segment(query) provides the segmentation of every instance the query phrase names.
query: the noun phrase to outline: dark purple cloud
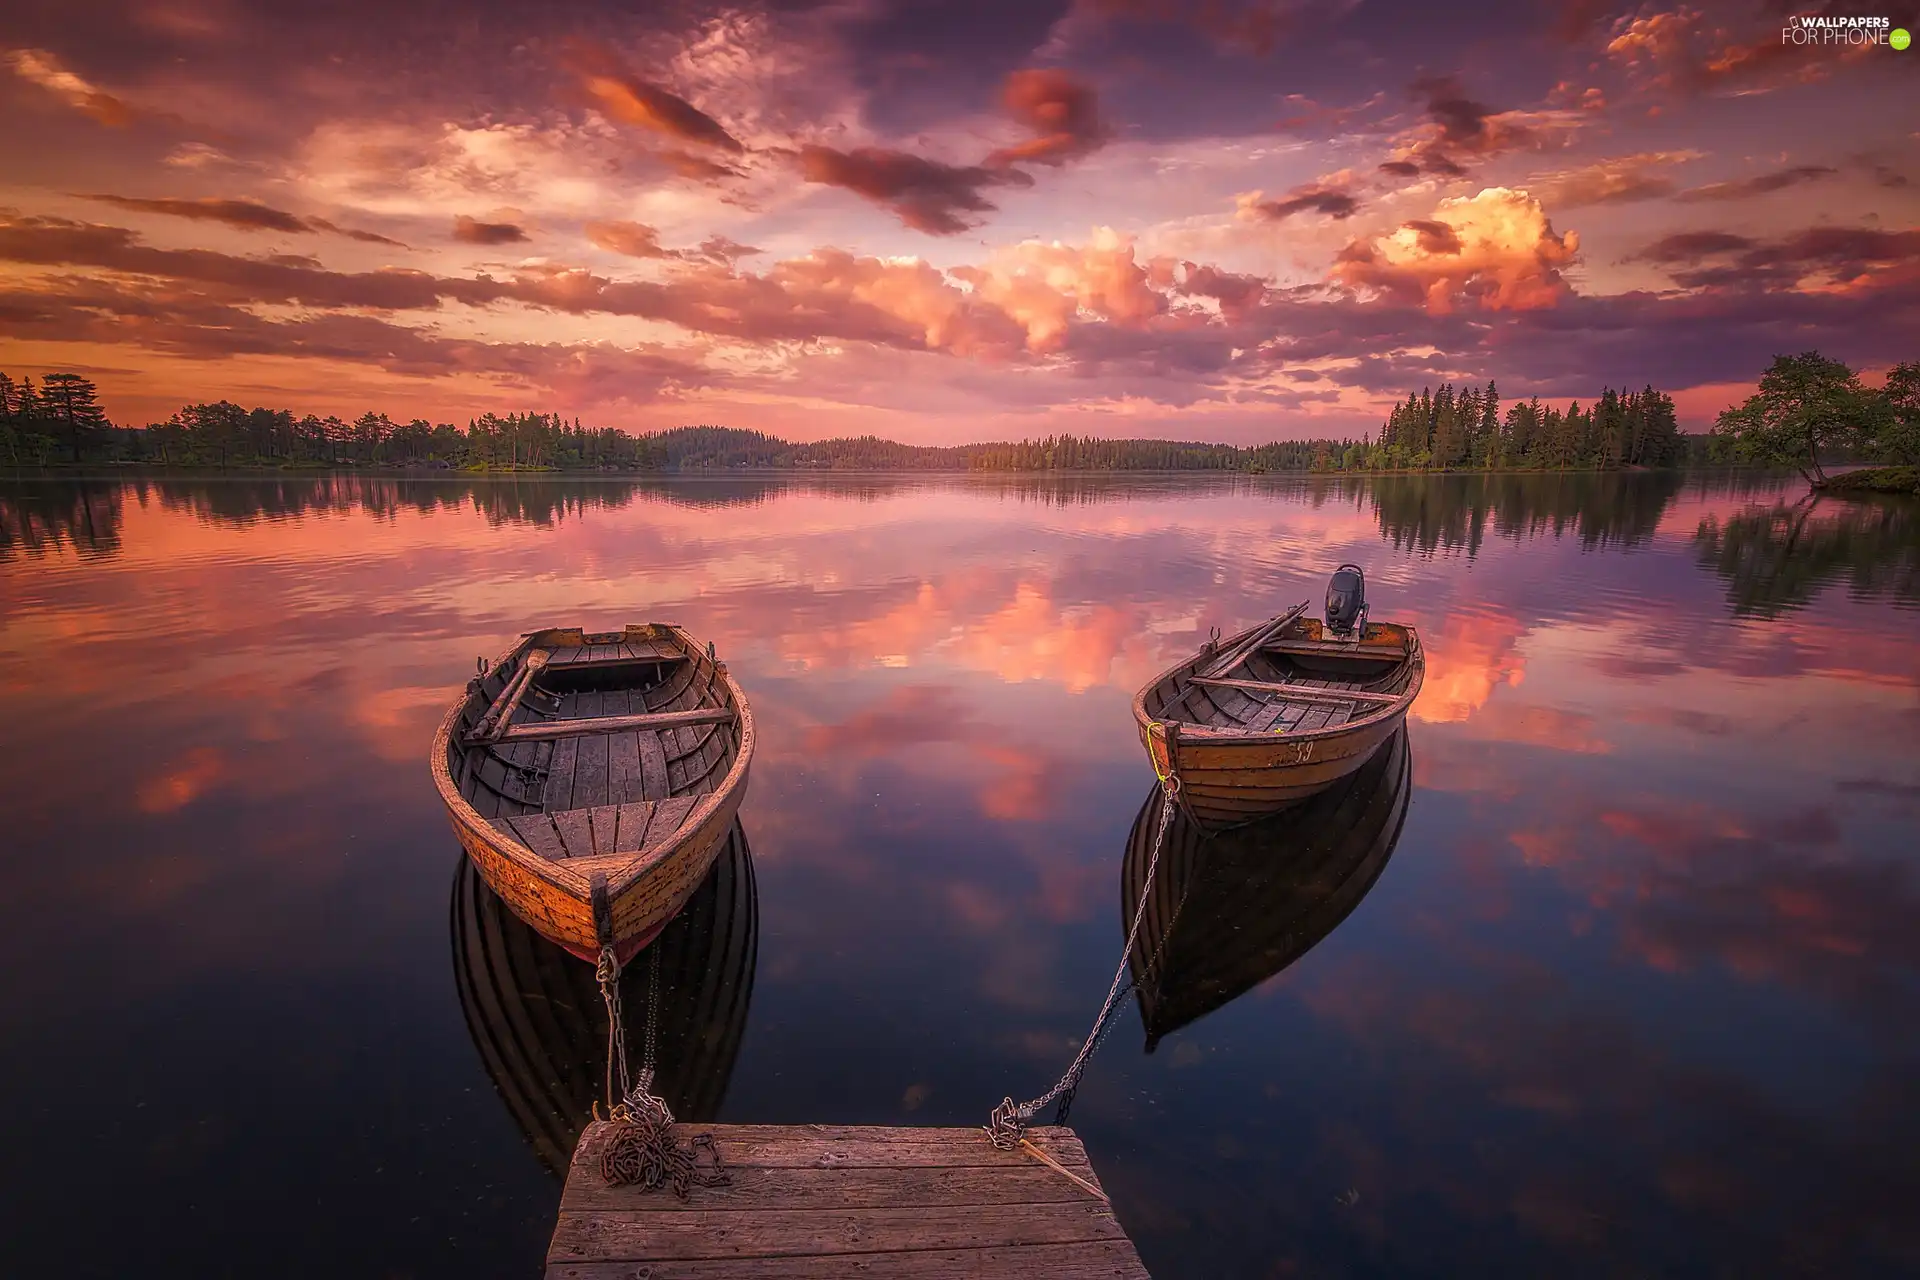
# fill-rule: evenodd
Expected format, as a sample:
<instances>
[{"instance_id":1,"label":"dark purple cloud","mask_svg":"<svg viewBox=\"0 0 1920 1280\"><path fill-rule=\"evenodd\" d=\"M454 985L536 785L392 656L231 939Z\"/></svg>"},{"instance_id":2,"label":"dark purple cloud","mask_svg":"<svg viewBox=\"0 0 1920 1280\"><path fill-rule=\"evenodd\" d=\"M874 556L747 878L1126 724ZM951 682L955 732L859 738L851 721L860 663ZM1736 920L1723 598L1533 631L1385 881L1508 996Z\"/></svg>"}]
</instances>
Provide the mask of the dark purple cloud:
<instances>
[{"instance_id":1,"label":"dark purple cloud","mask_svg":"<svg viewBox=\"0 0 1920 1280\"><path fill-rule=\"evenodd\" d=\"M1836 175L1840 171L1832 166L1816 165L1798 165L1745 179L1713 183L1681 192L1674 198L1683 202L1729 201L1770 193Z\"/></svg>"},{"instance_id":2,"label":"dark purple cloud","mask_svg":"<svg viewBox=\"0 0 1920 1280\"><path fill-rule=\"evenodd\" d=\"M458 242L476 245L496 245L525 242L529 238L524 228L514 223L494 222L482 222L465 215L455 217L452 238Z\"/></svg>"},{"instance_id":3,"label":"dark purple cloud","mask_svg":"<svg viewBox=\"0 0 1920 1280\"><path fill-rule=\"evenodd\" d=\"M1690 288L1743 288L1790 285L1812 275L1843 283L1871 271L1920 262L1920 230L1892 231L1871 227L1819 226L1766 242L1729 232L1709 231L1678 233L1656 241L1634 256L1666 267L1675 281Z\"/></svg>"},{"instance_id":4,"label":"dark purple cloud","mask_svg":"<svg viewBox=\"0 0 1920 1280\"><path fill-rule=\"evenodd\" d=\"M1425 253L1443 255L1460 253L1462 243L1455 228L1448 223L1431 220L1410 220L1403 225L1416 232L1419 246Z\"/></svg>"},{"instance_id":5,"label":"dark purple cloud","mask_svg":"<svg viewBox=\"0 0 1920 1280\"><path fill-rule=\"evenodd\" d=\"M1341 189L1314 185L1299 189L1278 200L1253 202L1245 206L1248 210L1269 221L1282 221L1300 212L1318 212L1336 220L1345 220L1358 211L1361 202L1350 193Z\"/></svg>"},{"instance_id":6,"label":"dark purple cloud","mask_svg":"<svg viewBox=\"0 0 1920 1280\"><path fill-rule=\"evenodd\" d=\"M1486 120L1495 113L1492 108L1465 96L1456 80L1450 76L1417 80L1413 89L1426 97L1426 113L1439 129L1439 141L1447 146L1468 151L1477 151L1485 145L1491 135Z\"/></svg>"},{"instance_id":7,"label":"dark purple cloud","mask_svg":"<svg viewBox=\"0 0 1920 1280\"><path fill-rule=\"evenodd\" d=\"M298 215L251 200L227 198L143 198L106 194L95 194L84 197L131 211L202 221L216 222L243 231L277 231L291 233L319 232L337 234L359 241L405 247L401 242L375 233L341 227L326 219Z\"/></svg>"},{"instance_id":8,"label":"dark purple cloud","mask_svg":"<svg viewBox=\"0 0 1920 1280\"><path fill-rule=\"evenodd\" d=\"M978 225L979 219L968 216L993 212L997 208L981 192L993 186L1031 186L1032 179L1017 169L982 166L954 166L897 150L867 147L844 151L812 144L799 149L800 170L807 181L841 187L891 210L909 227L934 235L954 235Z\"/></svg>"},{"instance_id":9,"label":"dark purple cloud","mask_svg":"<svg viewBox=\"0 0 1920 1280\"><path fill-rule=\"evenodd\" d=\"M1692 231L1672 234L1655 241L1635 256L1639 259L1657 263L1693 262L1705 257L1728 253L1749 248L1754 242L1748 237L1728 232L1712 231Z\"/></svg>"}]
</instances>

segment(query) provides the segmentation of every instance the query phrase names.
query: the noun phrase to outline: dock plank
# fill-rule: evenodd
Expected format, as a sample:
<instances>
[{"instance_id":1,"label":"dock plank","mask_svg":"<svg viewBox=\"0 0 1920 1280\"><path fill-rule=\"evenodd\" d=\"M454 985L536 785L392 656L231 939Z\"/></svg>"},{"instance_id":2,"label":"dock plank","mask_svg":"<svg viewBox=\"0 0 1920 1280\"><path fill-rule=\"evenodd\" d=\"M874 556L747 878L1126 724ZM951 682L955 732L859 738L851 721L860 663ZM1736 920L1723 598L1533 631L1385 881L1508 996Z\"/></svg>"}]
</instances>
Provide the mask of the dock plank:
<instances>
[{"instance_id":1,"label":"dock plank","mask_svg":"<svg viewBox=\"0 0 1920 1280\"><path fill-rule=\"evenodd\" d=\"M1131 1244L1123 1239L1060 1245L1031 1245L1008 1248L992 1247L724 1260L668 1260L647 1264L646 1280L831 1280L852 1276L900 1277L909 1280L976 1280L980 1277L1043 1277L1052 1280L1139 1280L1147 1276ZM634 1280L637 1271L632 1261L558 1264L547 1270L547 1280Z\"/></svg>"},{"instance_id":2,"label":"dock plank","mask_svg":"<svg viewBox=\"0 0 1920 1280\"><path fill-rule=\"evenodd\" d=\"M728 1186L695 1188L685 1202L668 1191L609 1186L599 1176L599 1161L612 1126L591 1123L576 1148L548 1257L547 1280L606 1280L643 1274L654 1280L708 1280L719 1277L822 1277L855 1274L924 1277L1100 1276L1142 1280L1147 1274L1107 1201L1024 1153L997 1151L978 1128L911 1129L856 1126L680 1125L680 1134L711 1133L732 1178ZM1096 1187L1099 1182L1076 1135L1066 1128L1044 1127L1028 1131L1033 1145Z\"/></svg>"}]
</instances>

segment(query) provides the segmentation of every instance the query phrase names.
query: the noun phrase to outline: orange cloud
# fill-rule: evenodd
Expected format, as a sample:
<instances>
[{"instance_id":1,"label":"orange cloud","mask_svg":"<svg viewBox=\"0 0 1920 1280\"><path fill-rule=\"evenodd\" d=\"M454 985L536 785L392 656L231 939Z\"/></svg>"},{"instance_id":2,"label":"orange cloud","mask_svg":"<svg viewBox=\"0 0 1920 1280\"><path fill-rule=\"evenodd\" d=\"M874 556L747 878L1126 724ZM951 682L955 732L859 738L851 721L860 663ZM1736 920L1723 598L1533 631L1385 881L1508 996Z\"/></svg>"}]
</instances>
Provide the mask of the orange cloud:
<instances>
[{"instance_id":1,"label":"orange cloud","mask_svg":"<svg viewBox=\"0 0 1920 1280\"><path fill-rule=\"evenodd\" d=\"M7 55L7 62L18 77L40 87L78 111L109 127L126 127L141 113L123 100L98 88L66 67L57 56L44 50L27 49L13 51Z\"/></svg>"},{"instance_id":2,"label":"orange cloud","mask_svg":"<svg viewBox=\"0 0 1920 1280\"><path fill-rule=\"evenodd\" d=\"M215 748L193 748L177 760L167 772L143 783L137 788L136 799L141 811L150 814L166 814L185 807L210 789L228 773L228 767L224 755Z\"/></svg>"},{"instance_id":3,"label":"orange cloud","mask_svg":"<svg viewBox=\"0 0 1920 1280\"><path fill-rule=\"evenodd\" d=\"M737 155L745 152L744 146L711 116L683 98L659 86L618 72L611 64L603 62L598 69L585 72L580 83L596 106L608 117L683 141Z\"/></svg>"},{"instance_id":4,"label":"orange cloud","mask_svg":"<svg viewBox=\"0 0 1920 1280\"><path fill-rule=\"evenodd\" d=\"M1525 627L1512 615L1482 611L1461 611L1448 615L1436 632L1421 634L1427 669L1422 691L1409 714L1415 720L1430 723L1453 723L1467 720L1485 706L1494 689L1502 685L1520 686L1524 675L1524 658L1516 649Z\"/></svg>"},{"instance_id":5,"label":"orange cloud","mask_svg":"<svg viewBox=\"0 0 1920 1280\"><path fill-rule=\"evenodd\" d=\"M1495 186L1472 196L1442 200L1430 220L1411 222L1385 237L1351 243L1338 257L1332 277L1350 287L1424 303L1432 314L1448 314L1467 304L1486 310L1531 310L1553 307L1571 292L1560 271L1578 258L1578 232L1555 233L1540 202L1525 192Z\"/></svg>"},{"instance_id":6,"label":"orange cloud","mask_svg":"<svg viewBox=\"0 0 1920 1280\"><path fill-rule=\"evenodd\" d=\"M637 258L665 258L670 252L660 245L657 229L636 222L620 220L587 222L583 229L591 243L605 250Z\"/></svg>"},{"instance_id":7,"label":"orange cloud","mask_svg":"<svg viewBox=\"0 0 1920 1280\"><path fill-rule=\"evenodd\" d=\"M1058 70L1026 69L1010 73L1003 90L1003 102L1010 113L1037 135L1030 140L992 153L986 163L1003 165L1024 162L1059 165L1097 150L1106 142L1111 132L1100 117L1096 92L1091 87Z\"/></svg>"},{"instance_id":8,"label":"orange cloud","mask_svg":"<svg viewBox=\"0 0 1920 1280\"><path fill-rule=\"evenodd\" d=\"M976 295L1006 313L1025 330L1030 348L1043 352L1059 348L1072 321L1083 312L1105 320L1139 324L1167 309L1166 296L1151 288L1148 268L1136 261L1133 240L1105 227L1097 229L1086 246L1029 241L999 250L982 267L956 268L951 274L971 284Z\"/></svg>"}]
</instances>

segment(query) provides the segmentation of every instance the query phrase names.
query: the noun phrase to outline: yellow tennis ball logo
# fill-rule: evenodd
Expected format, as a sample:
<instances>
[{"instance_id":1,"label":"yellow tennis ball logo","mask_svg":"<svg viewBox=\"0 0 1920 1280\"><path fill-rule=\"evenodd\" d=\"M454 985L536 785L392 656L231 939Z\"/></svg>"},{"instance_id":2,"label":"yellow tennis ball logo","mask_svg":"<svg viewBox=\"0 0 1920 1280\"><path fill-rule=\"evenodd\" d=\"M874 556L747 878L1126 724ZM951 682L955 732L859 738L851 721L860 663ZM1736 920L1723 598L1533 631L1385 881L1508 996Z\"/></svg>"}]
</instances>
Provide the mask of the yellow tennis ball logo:
<instances>
[{"instance_id":1,"label":"yellow tennis ball logo","mask_svg":"<svg viewBox=\"0 0 1920 1280\"><path fill-rule=\"evenodd\" d=\"M1903 51L1909 47L1911 40L1909 32L1901 28L1896 28L1889 34L1889 42L1894 49Z\"/></svg>"}]
</instances>

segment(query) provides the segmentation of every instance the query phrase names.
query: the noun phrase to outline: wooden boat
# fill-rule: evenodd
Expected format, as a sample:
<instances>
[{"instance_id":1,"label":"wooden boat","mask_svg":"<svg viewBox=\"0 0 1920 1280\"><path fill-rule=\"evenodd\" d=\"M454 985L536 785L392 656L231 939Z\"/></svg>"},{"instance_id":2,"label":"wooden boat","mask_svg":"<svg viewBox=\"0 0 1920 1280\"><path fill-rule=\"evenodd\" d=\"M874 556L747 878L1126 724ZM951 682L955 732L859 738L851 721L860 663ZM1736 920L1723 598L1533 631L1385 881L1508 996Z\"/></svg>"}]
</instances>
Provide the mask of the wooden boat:
<instances>
[{"instance_id":1,"label":"wooden boat","mask_svg":"<svg viewBox=\"0 0 1920 1280\"><path fill-rule=\"evenodd\" d=\"M580 1134L605 1088L607 1045L605 1011L593 971L531 929L482 881L470 859L461 859L454 881L451 908L452 955L456 982L469 1033L491 1079L537 1156L556 1178L563 1178ZM742 1042L756 972L757 898L753 865L744 833L736 820L707 876L682 911L619 979L629 1023L629 1055L638 1065L653 965L659 965L656 1090L681 1121L708 1121L717 1118Z\"/></svg>"},{"instance_id":2,"label":"wooden boat","mask_svg":"<svg viewBox=\"0 0 1920 1280\"><path fill-rule=\"evenodd\" d=\"M482 878L518 916L547 938L590 962L612 944L623 964L662 929L700 884L727 836L743 796L754 744L753 718L742 690L712 653L675 625L643 624L600 635L564 627L532 632L474 679L443 721L432 749L431 770L458 837Z\"/></svg>"},{"instance_id":3,"label":"wooden boat","mask_svg":"<svg viewBox=\"0 0 1920 1280\"><path fill-rule=\"evenodd\" d=\"M1412 791L1409 745L1403 729L1355 773L1286 813L1210 837L1176 809L1169 824L1142 924L1129 959L1149 1054L1163 1037L1228 1003L1296 961L1340 925L1377 881L1399 840ZM1137 908L1162 808L1157 786L1143 806L1130 834L1122 875L1123 926L1130 924Z\"/></svg>"},{"instance_id":4,"label":"wooden boat","mask_svg":"<svg viewBox=\"0 0 1920 1280\"><path fill-rule=\"evenodd\" d=\"M1413 627L1366 621L1362 605L1359 622L1343 637L1304 615L1304 603L1277 618L1222 641L1213 641L1139 690L1133 708L1138 731L1159 776L1178 775L1181 805L1193 820L1207 830L1221 830L1280 811L1324 790L1365 764L1402 725L1424 678L1424 657Z\"/></svg>"}]
</instances>

